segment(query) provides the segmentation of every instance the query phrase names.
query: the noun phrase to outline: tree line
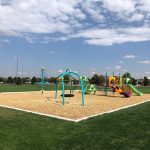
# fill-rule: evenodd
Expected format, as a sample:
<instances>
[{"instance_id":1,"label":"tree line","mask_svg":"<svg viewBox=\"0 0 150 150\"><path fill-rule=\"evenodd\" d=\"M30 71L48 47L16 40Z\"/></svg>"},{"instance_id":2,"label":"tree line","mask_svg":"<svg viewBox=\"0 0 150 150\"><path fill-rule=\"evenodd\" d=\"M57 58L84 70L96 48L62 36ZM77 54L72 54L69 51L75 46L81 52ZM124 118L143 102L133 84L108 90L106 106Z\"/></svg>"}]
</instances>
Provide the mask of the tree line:
<instances>
[{"instance_id":1,"label":"tree line","mask_svg":"<svg viewBox=\"0 0 150 150\"><path fill-rule=\"evenodd\" d=\"M41 82L41 78L33 77L32 78L28 77L20 78L22 77L10 77L6 78L0 77L0 83L3 84L14 84L18 85L23 84L32 84L32 85L38 82ZM94 85L101 86L105 84L103 83L107 82L105 80L105 76L96 74L94 74L91 78L87 78L89 79L89 83L92 84L96 84ZM128 76L130 79L130 83L134 85L138 84L142 84L141 83L137 83L139 82L134 78L132 77L130 73L126 73L128 74L124 74L123 77L124 77ZM57 77L51 77L49 78L45 78L45 81L51 83L55 84L57 79ZM143 85L145 86L149 86L150 84L150 80L146 77L144 77L143 81ZM69 83L70 81L70 77L68 76L64 76L64 81L65 83ZM79 81L76 79L72 79L72 82L75 84L79 84Z\"/></svg>"}]
</instances>

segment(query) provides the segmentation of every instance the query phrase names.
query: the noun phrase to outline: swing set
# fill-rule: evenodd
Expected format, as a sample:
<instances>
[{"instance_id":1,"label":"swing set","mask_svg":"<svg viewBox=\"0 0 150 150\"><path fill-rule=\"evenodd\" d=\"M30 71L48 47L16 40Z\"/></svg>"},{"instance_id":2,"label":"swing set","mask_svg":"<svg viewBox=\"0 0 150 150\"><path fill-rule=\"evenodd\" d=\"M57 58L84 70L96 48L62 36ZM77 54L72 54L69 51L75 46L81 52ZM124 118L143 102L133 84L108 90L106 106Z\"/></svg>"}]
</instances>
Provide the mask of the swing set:
<instances>
[{"instance_id":1,"label":"swing set","mask_svg":"<svg viewBox=\"0 0 150 150\"><path fill-rule=\"evenodd\" d=\"M76 76L79 82L79 90L81 90L82 96L82 106L84 106L84 84L82 79L80 75L74 72L69 70L68 68L66 71L58 76L56 82L56 88L55 99L57 99L58 95L58 86L61 81L61 85L62 95L61 93L62 99L62 105L66 104L65 103L65 97L72 97L74 96L73 91L73 87L72 83L73 79L73 76ZM69 94L65 94L65 82L64 77L67 76L68 76L70 81L69 89L70 93Z\"/></svg>"}]
</instances>

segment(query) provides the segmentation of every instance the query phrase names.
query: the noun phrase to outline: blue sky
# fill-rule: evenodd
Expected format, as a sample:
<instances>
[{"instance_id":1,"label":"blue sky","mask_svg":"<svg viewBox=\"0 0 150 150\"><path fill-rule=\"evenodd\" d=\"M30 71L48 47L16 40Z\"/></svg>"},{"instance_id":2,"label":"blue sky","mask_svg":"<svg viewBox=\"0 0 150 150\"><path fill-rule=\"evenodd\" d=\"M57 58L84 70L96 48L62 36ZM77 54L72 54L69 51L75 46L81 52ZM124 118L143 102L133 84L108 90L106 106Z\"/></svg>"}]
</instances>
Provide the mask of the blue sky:
<instances>
[{"instance_id":1,"label":"blue sky","mask_svg":"<svg viewBox=\"0 0 150 150\"><path fill-rule=\"evenodd\" d=\"M68 68L81 74L91 76L95 73L105 74L105 71L118 73L128 71L132 73L135 77L145 75L150 76L150 8L150 1L144 0L116 0L112 1L108 0L54 0L50 1L44 0L0 0L0 53L1 51L0 60L0 76L16 75L16 55L19 59L19 75L21 72L22 64L24 69L24 76L28 76L39 75L41 66L44 65L47 71L47 76L56 76Z\"/></svg>"}]
</instances>

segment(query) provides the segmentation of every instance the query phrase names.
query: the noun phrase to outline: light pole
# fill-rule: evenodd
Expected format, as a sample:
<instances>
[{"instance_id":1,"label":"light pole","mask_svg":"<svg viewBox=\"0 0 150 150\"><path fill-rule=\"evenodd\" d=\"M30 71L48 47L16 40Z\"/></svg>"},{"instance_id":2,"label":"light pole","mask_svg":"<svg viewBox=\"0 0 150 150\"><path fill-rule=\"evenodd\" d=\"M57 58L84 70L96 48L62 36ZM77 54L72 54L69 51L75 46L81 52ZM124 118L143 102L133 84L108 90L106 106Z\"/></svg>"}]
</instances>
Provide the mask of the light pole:
<instances>
[{"instance_id":1,"label":"light pole","mask_svg":"<svg viewBox=\"0 0 150 150\"><path fill-rule=\"evenodd\" d=\"M17 64L16 68L17 66L16 71L16 77L18 77L18 56L16 56L17 63L16 66Z\"/></svg>"},{"instance_id":2,"label":"light pole","mask_svg":"<svg viewBox=\"0 0 150 150\"><path fill-rule=\"evenodd\" d=\"M23 83L23 63L22 65L22 85Z\"/></svg>"}]
</instances>

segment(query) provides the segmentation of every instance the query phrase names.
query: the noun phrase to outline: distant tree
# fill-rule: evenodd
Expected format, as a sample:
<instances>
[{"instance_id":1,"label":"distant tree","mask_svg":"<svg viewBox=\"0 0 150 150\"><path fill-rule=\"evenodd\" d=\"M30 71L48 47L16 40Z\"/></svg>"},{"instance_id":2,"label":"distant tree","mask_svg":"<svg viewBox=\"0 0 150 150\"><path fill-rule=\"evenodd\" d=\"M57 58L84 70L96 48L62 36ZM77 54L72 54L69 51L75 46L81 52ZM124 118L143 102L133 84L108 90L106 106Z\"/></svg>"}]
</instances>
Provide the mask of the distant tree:
<instances>
[{"instance_id":1,"label":"distant tree","mask_svg":"<svg viewBox=\"0 0 150 150\"><path fill-rule=\"evenodd\" d=\"M3 77L0 77L0 82L4 82L4 81Z\"/></svg>"},{"instance_id":2,"label":"distant tree","mask_svg":"<svg viewBox=\"0 0 150 150\"><path fill-rule=\"evenodd\" d=\"M15 84L17 79L15 76L13 79L13 83Z\"/></svg>"},{"instance_id":3,"label":"distant tree","mask_svg":"<svg viewBox=\"0 0 150 150\"><path fill-rule=\"evenodd\" d=\"M99 75L100 83L101 84L103 84L105 80L104 76L103 75Z\"/></svg>"},{"instance_id":4,"label":"distant tree","mask_svg":"<svg viewBox=\"0 0 150 150\"><path fill-rule=\"evenodd\" d=\"M64 77L64 81L65 83L69 83L70 81L70 76L66 75Z\"/></svg>"},{"instance_id":5,"label":"distant tree","mask_svg":"<svg viewBox=\"0 0 150 150\"><path fill-rule=\"evenodd\" d=\"M36 78L36 82L41 82L43 80L40 78Z\"/></svg>"},{"instance_id":6,"label":"distant tree","mask_svg":"<svg viewBox=\"0 0 150 150\"><path fill-rule=\"evenodd\" d=\"M3 83L7 83L7 78L3 78Z\"/></svg>"},{"instance_id":7,"label":"distant tree","mask_svg":"<svg viewBox=\"0 0 150 150\"><path fill-rule=\"evenodd\" d=\"M22 82L23 84L27 82L30 82L30 77L24 77L23 79L22 77Z\"/></svg>"},{"instance_id":8,"label":"distant tree","mask_svg":"<svg viewBox=\"0 0 150 150\"><path fill-rule=\"evenodd\" d=\"M44 79L45 82L48 82L49 80L46 76Z\"/></svg>"},{"instance_id":9,"label":"distant tree","mask_svg":"<svg viewBox=\"0 0 150 150\"><path fill-rule=\"evenodd\" d=\"M31 80L31 84L33 85L37 82L37 78L35 77L34 76Z\"/></svg>"},{"instance_id":10,"label":"distant tree","mask_svg":"<svg viewBox=\"0 0 150 150\"><path fill-rule=\"evenodd\" d=\"M52 83L56 83L57 78L56 77L52 77L50 78L49 78L48 82Z\"/></svg>"},{"instance_id":11,"label":"distant tree","mask_svg":"<svg viewBox=\"0 0 150 150\"><path fill-rule=\"evenodd\" d=\"M9 84L12 84L13 82L13 78L12 77L8 77L6 82Z\"/></svg>"},{"instance_id":12,"label":"distant tree","mask_svg":"<svg viewBox=\"0 0 150 150\"><path fill-rule=\"evenodd\" d=\"M20 77L14 77L13 79L13 83L17 84L15 85L20 85L22 82Z\"/></svg>"},{"instance_id":13,"label":"distant tree","mask_svg":"<svg viewBox=\"0 0 150 150\"><path fill-rule=\"evenodd\" d=\"M132 78L130 73L128 72L126 73L124 73L123 76L124 78L128 77L126 78Z\"/></svg>"},{"instance_id":14,"label":"distant tree","mask_svg":"<svg viewBox=\"0 0 150 150\"><path fill-rule=\"evenodd\" d=\"M104 83L104 76L102 75L94 74L90 81L92 84L100 85L100 84Z\"/></svg>"},{"instance_id":15,"label":"distant tree","mask_svg":"<svg viewBox=\"0 0 150 150\"><path fill-rule=\"evenodd\" d=\"M144 86L148 86L149 84L149 79L146 77L144 77Z\"/></svg>"},{"instance_id":16,"label":"distant tree","mask_svg":"<svg viewBox=\"0 0 150 150\"><path fill-rule=\"evenodd\" d=\"M90 78L88 78L89 83L92 84L92 79Z\"/></svg>"},{"instance_id":17,"label":"distant tree","mask_svg":"<svg viewBox=\"0 0 150 150\"><path fill-rule=\"evenodd\" d=\"M131 84L136 85L137 81L135 78L131 78Z\"/></svg>"}]
</instances>

